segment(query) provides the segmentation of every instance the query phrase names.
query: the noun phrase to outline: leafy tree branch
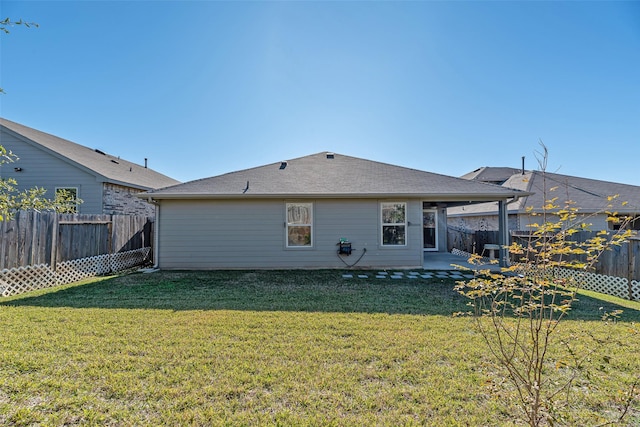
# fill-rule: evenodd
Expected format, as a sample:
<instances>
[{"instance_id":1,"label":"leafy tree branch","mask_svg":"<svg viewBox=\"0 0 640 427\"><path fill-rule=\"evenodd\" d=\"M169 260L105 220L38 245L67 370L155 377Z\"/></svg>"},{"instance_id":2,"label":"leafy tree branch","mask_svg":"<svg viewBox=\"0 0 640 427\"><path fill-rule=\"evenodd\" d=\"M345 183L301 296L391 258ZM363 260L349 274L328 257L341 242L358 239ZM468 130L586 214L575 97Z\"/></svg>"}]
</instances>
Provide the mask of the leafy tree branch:
<instances>
[{"instance_id":1,"label":"leafy tree branch","mask_svg":"<svg viewBox=\"0 0 640 427\"><path fill-rule=\"evenodd\" d=\"M627 241L635 232L626 228L631 218L618 215L614 208L618 196L610 196L600 214L605 214L609 221L616 221L619 229L612 232L604 230L581 242L575 238L579 232L590 230L589 215L582 216L572 201L560 202L560 197L554 196L559 187L547 188L547 181L542 188L545 202L540 210L529 209L531 229L528 238L522 243L515 242L507 247L514 263L496 272L490 270L478 255L474 255L468 260L477 267L471 280L458 282L456 289L469 299L476 326L493 358L503 370L506 381L499 381L506 396L514 396L522 418L530 426L585 423L590 425L601 424L602 420L572 418L570 408L580 404L581 387L593 387L603 373L594 367L594 358L601 357L604 365L611 363L611 356L599 354L615 347L611 339L598 341L594 338L592 347L576 349L571 333L567 334L562 325L576 301L581 284L582 272L591 271L604 252ZM620 407L620 421L627 413L632 404L637 402L634 392L638 384L637 378L630 386L632 391ZM544 178L548 154L545 145L539 164ZM620 311L603 316L604 321L615 321ZM580 335L590 337L588 330Z\"/></svg>"}]
</instances>

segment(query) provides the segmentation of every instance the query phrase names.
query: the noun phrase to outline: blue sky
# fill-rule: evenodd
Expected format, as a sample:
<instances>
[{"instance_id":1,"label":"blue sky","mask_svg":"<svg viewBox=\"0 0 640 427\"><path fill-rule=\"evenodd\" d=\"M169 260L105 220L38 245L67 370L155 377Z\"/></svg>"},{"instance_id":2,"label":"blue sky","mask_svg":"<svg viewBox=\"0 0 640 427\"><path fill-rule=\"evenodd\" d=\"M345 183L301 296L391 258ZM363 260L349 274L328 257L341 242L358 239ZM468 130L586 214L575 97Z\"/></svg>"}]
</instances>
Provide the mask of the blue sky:
<instances>
[{"instance_id":1,"label":"blue sky","mask_svg":"<svg viewBox=\"0 0 640 427\"><path fill-rule=\"evenodd\" d=\"M11 34L0 36L0 85L7 93L0 97L0 116L142 164L146 156L151 167L183 182L323 151L330 151L458 177L481 166L520 166L525 155L527 168L538 168L534 155L541 139L550 150L549 171L640 186L640 2L609 1L605 2L493 1L332 2L95 1L0 1L0 16L36 22L40 28L11 28Z\"/></svg>"}]
</instances>

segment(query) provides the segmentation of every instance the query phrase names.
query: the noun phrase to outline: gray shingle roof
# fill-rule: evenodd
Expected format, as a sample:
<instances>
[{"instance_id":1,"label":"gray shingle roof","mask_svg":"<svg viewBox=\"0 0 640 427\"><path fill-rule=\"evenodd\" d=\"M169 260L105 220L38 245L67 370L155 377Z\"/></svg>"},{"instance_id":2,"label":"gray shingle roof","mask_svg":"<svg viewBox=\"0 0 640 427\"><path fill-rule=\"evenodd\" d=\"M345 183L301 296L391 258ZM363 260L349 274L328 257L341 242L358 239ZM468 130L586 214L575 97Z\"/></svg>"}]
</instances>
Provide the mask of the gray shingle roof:
<instances>
[{"instance_id":1,"label":"gray shingle roof","mask_svg":"<svg viewBox=\"0 0 640 427\"><path fill-rule=\"evenodd\" d=\"M482 167L477 169L462 176L461 178L471 180L471 179L484 182L489 182L494 183L499 182L500 184L509 179L512 175L516 174L521 171L515 168L507 167Z\"/></svg>"},{"instance_id":2,"label":"gray shingle roof","mask_svg":"<svg viewBox=\"0 0 640 427\"><path fill-rule=\"evenodd\" d=\"M539 212L545 203L545 199L558 198L556 204L563 205L567 201L573 202L575 207L582 213L591 213L602 212L610 202L616 211L622 214L640 213L640 186L636 186L592 179L539 171L527 171L524 175L520 172L513 174L502 186L531 193L529 196L522 198L516 203L509 205L509 213L524 213L529 206ZM497 212L497 206L493 204L480 204L478 205L452 209L449 214L477 214ZM618 195L614 201L609 201L608 197Z\"/></svg>"},{"instance_id":3,"label":"gray shingle roof","mask_svg":"<svg viewBox=\"0 0 640 427\"><path fill-rule=\"evenodd\" d=\"M285 165L280 162L189 182L147 193L155 198L211 198L234 197L378 197L423 197L429 200L450 201L491 200L506 199L523 193L519 191L495 185L478 182L337 154L323 152L287 161Z\"/></svg>"},{"instance_id":4,"label":"gray shingle roof","mask_svg":"<svg viewBox=\"0 0 640 427\"><path fill-rule=\"evenodd\" d=\"M39 146L54 155L100 177L107 182L143 189L155 189L177 184L179 181L145 167L87 147L5 119L0 118L0 125L12 132Z\"/></svg>"},{"instance_id":5,"label":"gray shingle roof","mask_svg":"<svg viewBox=\"0 0 640 427\"><path fill-rule=\"evenodd\" d=\"M636 186L592 179L538 171L533 171L524 175L516 174L504 183L503 186L518 189L534 193L519 202L518 208L523 210L530 206L537 208L541 207L545 202L545 188L546 190L546 199L558 197L558 203L562 204L566 201L572 201L579 210L584 213L601 211L611 202L607 199L611 196L619 195L614 203L615 209L621 212L636 213L640 210L640 186ZM622 207L621 202L628 202Z\"/></svg>"}]
</instances>

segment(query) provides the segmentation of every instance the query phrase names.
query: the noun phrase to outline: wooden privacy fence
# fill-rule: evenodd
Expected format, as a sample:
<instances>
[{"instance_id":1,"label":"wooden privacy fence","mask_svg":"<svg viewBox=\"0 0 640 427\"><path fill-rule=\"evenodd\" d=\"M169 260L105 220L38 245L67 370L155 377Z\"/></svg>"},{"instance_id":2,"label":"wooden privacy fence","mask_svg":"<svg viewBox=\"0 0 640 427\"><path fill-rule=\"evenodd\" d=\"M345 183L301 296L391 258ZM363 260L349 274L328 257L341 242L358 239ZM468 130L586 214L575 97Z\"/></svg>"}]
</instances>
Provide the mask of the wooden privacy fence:
<instances>
[{"instance_id":1,"label":"wooden privacy fence","mask_svg":"<svg viewBox=\"0 0 640 427\"><path fill-rule=\"evenodd\" d=\"M612 246L601 254L596 264L594 273L599 275L626 278L629 282L634 281L640 281L640 237L633 237L620 246ZM585 242L599 234L595 231L580 231L571 236L571 241L580 242ZM516 242L527 248L529 241L529 232L512 232L511 238L512 242Z\"/></svg>"},{"instance_id":2,"label":"wooden privacy fence","mask_svg":"<svg viewBox=\"0 0 640 427\"><path fill-rule=\"evenodd\" d=\"M626 278L593 273L567 268L556 267L550 270L554 277L559 278L565 278L572 277L576 279L580 285L580 289L591 290L597 292L615 296L625 299L640 301L640 281ZM525 275L532 268L537 267L526 264L515 263L516 271ZM471 253L454 248L452 254L469 258ZM488 264L491 260L487 257L483 257L484 264ZM479 270L486 267L479 266Z\"/></svg>"},{"instance_id":3,"label":"wooden privacy fence","mask_svg":"<svg viewBox=\"0 0 640 427\"><path fill-rule=\"evenodd\" d=\"M138 266L151 261L151 244L153 240L153 219L145 216L109 215L88 215L43 213L31 211L21 211L10 221L0 222L0 296L9 296L33 290L70 283L94 276L108 274Z\"/></svg>"},{"instance_id":4,"label":"wooden privacy fence","mask_svg":"<svg viewBox=\"0 0 640 427\"><path fill-rule=\"evenodd\" d=\"M486 231L482 230L472 231L448 227L448 250L450 251L455 248L470 253L483 254L484 246L486 244L498 244L498 231Z\"/></svg>"},{"instance_id":5,"label":"wooden privacy fence","mask_svg":"<svg viewBox=\"0 0 640 427\"><path fill-rule=\"evenodd\" d=\"M613 246L610 250L604 251L595 267L595 273L600 275L622 277L630 280L640 281L640 237L634 237L621 246ZM448 226L448 233L449 251L456 249L463 252L483 255L484 244L498 244L498 231L472 231L456 229ZM510 238L512 243L517 242L526 247L529 239L529 231L512 231ZM584 242L589 239L596 236L597 232L580 231L571 236L571 240L578 242ZM512 258L512 262L518 261Z\"/></svg>"},{"instance_id":6,"label":"wooden privacy fence","mask_svg":"<svg viewBox=\"0 0 640 427\"><path fill-rule=\"evenodd\" d=\"M152 246L153 234L153 218L145 216L59 214L46 212L20 211L13 220L0 222L0 270L44 264L48 264L55 270L57 264L61 262L107 254L113 254Z\"/></svg>"},{"instance_id":7,"label":"wooden privacy fence","mask_svg":"<svg viewBox=\"0 0 640 427\"><path fill-rule=\"evenodd\" d=\"M4 297L44 288L53 287L75 282L86 278L113 273L141 265L148 261L151 249L147 247L138 249L110 254L106 254L84 258L61 262L57 264L56 269L51 268L48 264L43 264L0 270L0 296Z\"/></svg>"}]
</instances>

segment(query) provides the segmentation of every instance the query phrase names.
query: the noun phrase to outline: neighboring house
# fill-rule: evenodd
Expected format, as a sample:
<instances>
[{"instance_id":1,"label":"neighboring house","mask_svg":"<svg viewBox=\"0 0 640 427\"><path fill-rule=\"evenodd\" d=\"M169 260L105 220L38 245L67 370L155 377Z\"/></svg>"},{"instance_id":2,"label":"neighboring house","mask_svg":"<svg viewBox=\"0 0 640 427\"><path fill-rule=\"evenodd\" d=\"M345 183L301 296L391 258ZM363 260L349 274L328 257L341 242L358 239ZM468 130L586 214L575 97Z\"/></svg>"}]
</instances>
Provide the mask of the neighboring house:
<instances>
[{"instance_id":1,"label":"neighboring house","mask_svg":"<svg viewBox=\"0 0 640 427\"><path fill-rule=\"evenodd\" d=\"M472 180L499 185L501 185L512 176L521 172L521 169L517 169L508 167L483 167L475 170L462 176L463 179Z\"/></svg>"},{"instance_id":2,"label":"neighboring house","mask_svg":"<svg viewBox=\"0 0 640 427\"><path fill-rule=\"evenodd\" d=\"M531 229L530 224L540 221L540 217L532 217L529 212L529 207L535 212L540 212L547 201L556 198L555 204L563 207L566 201L570 201L585 222L592 224L591 230L615 229L617 225L607 221L607 211L616 212L621 216L630 216L638 219L629 224L632 229L640 230L640 186L636 186L539 171L530 171L507 168L483 167L463 176L464 179L481 182L501 183L502 187L524 191L531 194L508 204L508 230L527 231ZM498 207L496 203L485 203L468 206L459 206L448 209L448 225L456 229L470 231L487 231L498 230ZM610 196L618 196L614 199L609 201Z\"/></svg>"},{"instance_id":3,"label":"neighboring house","mask_svg":"<svg viewBox=\"0 0 640 427\"><path fill-rule=\"evenodd\" d=\"M19 190L36 187L41 187L47 190L46 197L53 198L56 192L63 191L83 201L77 206L77 212L85 214L129 214L154 215L155 207L134 195L141 192L177 184L178 181L143 166L125 160L22 125L5 119L0 119L0 144L20 158L16 162L0 165L0 177L17 179Z\"/></svg>"},{"instance_id":4,"label":"neighboring house","mask_svg":"<svg viewBox=\"0 0 640 427\"><path fill-rule=\"evenodd\" d=\"M346 265L367 268L423 267L424 251L447 251L446 207L476 202L499 201L503 204L526 193L504 187L426 172L332 153L319 153L295 159L190 182L139 195L157 204L155 253L157 266L162 269L299 268L340 268Z\"/></svg>"}]
</instances>

